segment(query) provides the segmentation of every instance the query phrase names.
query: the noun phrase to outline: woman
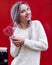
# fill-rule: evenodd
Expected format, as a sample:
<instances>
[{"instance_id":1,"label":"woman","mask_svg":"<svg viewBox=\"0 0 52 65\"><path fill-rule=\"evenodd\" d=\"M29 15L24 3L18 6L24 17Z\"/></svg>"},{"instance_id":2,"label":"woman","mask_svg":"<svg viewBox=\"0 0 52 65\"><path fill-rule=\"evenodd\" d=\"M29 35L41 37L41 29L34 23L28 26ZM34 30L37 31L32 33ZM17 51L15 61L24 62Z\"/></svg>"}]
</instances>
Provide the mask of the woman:
<instances>
[{"instance_id":1,"label":"woman","mask_svg":"<svg viewBox=\"0 0 52 65\"><path fill-rule=\"evenodd\" d=\"M11 64L12 65L40 65L40 57L41 51L47 50L48 48L48 43L46 35L43 27L41 23L39 22L41 21L35 20L32 21L31 18L31 10L29 5L25 2L18 2L16 3L15 3L11 9L11 17L14 23L14 32L12 36L10 38L10 44L11 42L10 49L10 53L14 58L14 59Z\"/></svg>"}]
</instances>

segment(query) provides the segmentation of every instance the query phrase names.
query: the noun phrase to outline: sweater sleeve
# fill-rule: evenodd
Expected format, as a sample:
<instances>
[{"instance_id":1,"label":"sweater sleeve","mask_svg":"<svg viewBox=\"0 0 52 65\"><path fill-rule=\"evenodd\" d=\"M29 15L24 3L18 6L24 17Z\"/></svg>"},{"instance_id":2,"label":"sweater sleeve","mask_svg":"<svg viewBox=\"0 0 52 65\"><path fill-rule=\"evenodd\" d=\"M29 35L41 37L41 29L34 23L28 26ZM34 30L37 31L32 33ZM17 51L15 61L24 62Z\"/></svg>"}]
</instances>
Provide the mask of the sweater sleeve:
<instances>
[{"instance_id":1,"label":"sweater sleeve","mask_svg":"<svg viewBox=\"0 0 52 65\"><path fill-rule=\"evenodd\" d=\"M30 39L32 40L30 40L26 38L25 37L24 46L25 46L31 49L39 51L47 50L48 48L48 43L46 34L44 29L41 23L38 21L37 25L38 23L38 26L37 31L38 29L37 33L38 31L37 35L38 33L38 40L33 39L35 40Z\"/></svg>"},{"instance_id":2,"label":"sweater sleeve","mask_svg":"<svg viewBox=\"0 0 52 65\"><path fill-rule=\"evenodd\" d=\"M16 47L14 44L14 42L13 44L11 38L10 40L10 53L12 57L16 57L18 55L20 48L21 47Z\"/></svg>"}]
</instances>

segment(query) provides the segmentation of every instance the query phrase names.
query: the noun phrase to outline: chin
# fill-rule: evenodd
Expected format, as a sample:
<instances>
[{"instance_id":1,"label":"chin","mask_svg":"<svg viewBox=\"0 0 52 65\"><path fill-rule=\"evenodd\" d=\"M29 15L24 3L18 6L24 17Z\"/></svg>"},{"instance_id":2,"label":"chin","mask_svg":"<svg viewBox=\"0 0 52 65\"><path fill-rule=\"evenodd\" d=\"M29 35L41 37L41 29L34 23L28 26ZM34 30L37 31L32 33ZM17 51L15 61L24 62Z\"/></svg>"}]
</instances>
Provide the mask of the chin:
<instances>
[{"instance_id":1,"label":"chin","mask_svg":"<svg viewBox=\"0 0 52 65\"><path fill-rule=\"evenodd\" d=\"M32 19L28 19L27 22L29 23L31 20Z\"/></svg>"},{"instance_id":2,"label":"chin","mask_svg":"<svg viewBox=\"0 0 52 65\"><path fill-rule=\"evenodd\" d=\"M30 18L28 19L27 20L27 21L31 21L31 18Z\"/></svg>"}]
</instances>

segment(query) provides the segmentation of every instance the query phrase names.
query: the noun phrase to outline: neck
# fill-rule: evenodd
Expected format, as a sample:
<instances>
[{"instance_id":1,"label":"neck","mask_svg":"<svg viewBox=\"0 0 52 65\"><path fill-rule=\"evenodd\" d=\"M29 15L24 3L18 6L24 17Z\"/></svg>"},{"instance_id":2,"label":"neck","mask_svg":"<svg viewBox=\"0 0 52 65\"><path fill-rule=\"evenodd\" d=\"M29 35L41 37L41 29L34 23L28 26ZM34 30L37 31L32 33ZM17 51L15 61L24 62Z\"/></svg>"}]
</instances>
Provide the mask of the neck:
<instances>
[{"instance_id":1,"label":"neck","mask_svg":"<svg viewBox=\"0 0 52 65\"><path fill-rule=\"evenodd\" d=\"M27 21L23 22L22 20L20 23L21 28L26 29L28 26L29 28L29 25Z\"/></svg>"}]
</instances>

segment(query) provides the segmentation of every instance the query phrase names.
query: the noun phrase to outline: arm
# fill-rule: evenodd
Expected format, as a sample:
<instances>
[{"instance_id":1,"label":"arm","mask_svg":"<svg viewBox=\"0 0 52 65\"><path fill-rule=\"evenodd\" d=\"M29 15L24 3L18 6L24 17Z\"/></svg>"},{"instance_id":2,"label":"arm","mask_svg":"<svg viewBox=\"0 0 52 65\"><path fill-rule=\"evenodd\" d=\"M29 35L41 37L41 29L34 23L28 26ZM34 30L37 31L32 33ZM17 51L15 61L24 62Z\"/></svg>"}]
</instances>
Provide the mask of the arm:
<instances>
[{"instance_id":1,"label":"arm","mask_svg":"<svg viewBox=\"0 0 52 65\"><path fill-rule=\"evenodd\" d=\"M48 46L48 43L46 34L42 25L39 21L37 24L38 24L37 28L38 40L30 40L25 38L24 45L25 46L31 48L31 49L40 51L47 50Z\"/></svg>"},{"instance_id":2,"label":"arm","mask_svg":"<svg viewBox=\"0 0 52 65\"><path fill-rule=\"evenodd\" d=\"M10 39L10 53L12 57L16 57L18 55L20 47L16 47L14 44L13 42L12 44L12 39Z\"/></svg>"}]
</instances>

